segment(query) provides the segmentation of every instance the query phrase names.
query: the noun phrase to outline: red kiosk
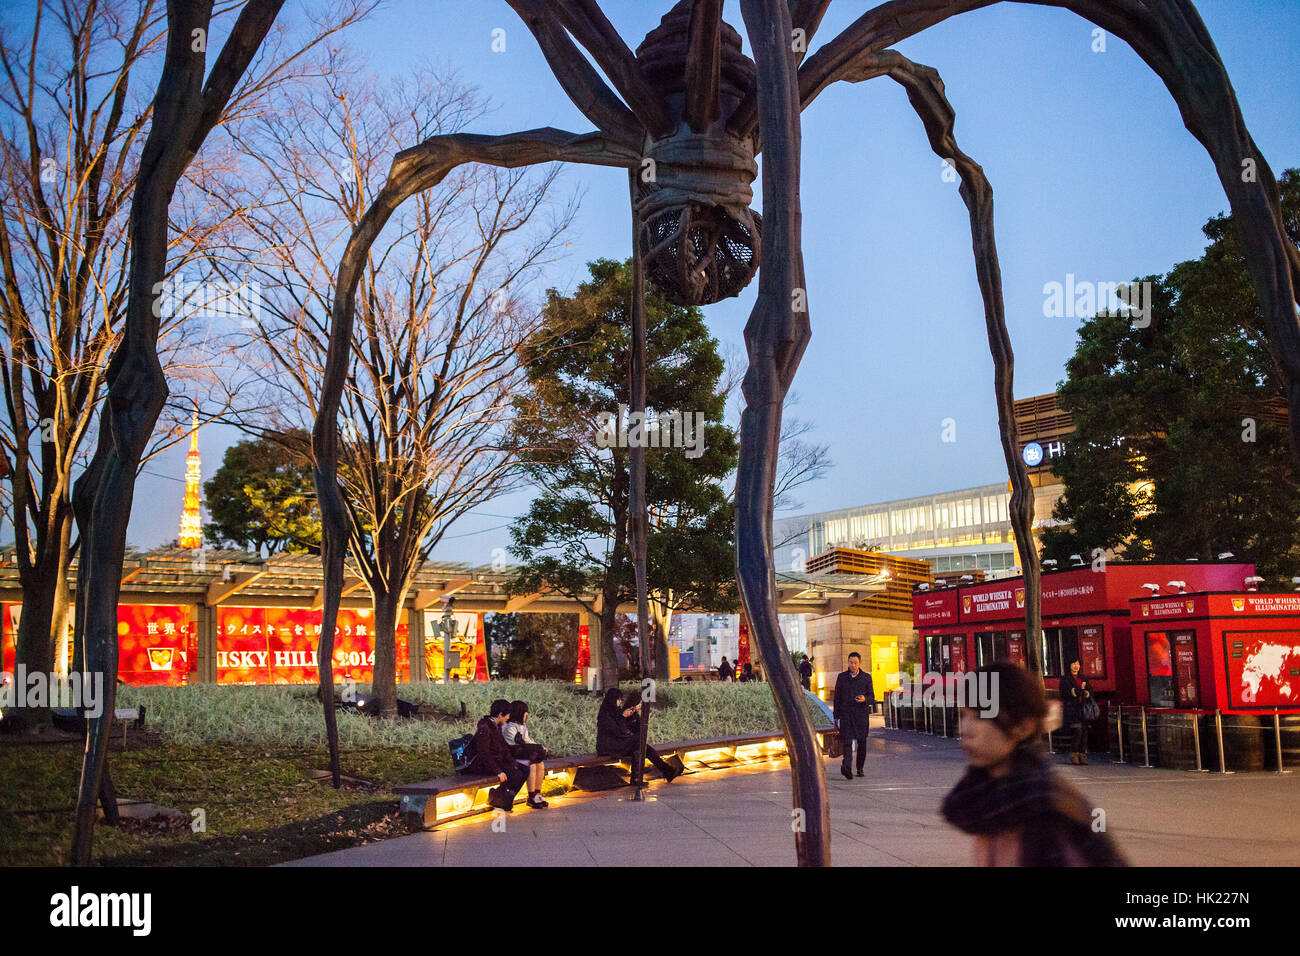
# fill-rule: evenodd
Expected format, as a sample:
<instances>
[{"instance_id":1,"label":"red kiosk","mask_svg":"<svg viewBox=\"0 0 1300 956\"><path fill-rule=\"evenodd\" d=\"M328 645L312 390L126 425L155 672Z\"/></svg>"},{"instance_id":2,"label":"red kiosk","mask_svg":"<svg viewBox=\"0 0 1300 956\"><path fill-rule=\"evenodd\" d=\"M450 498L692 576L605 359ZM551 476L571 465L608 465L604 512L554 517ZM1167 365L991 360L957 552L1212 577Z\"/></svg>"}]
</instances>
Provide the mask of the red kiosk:
<instances>
[{"instance_id":1,"label":"red kiosk","mask_svg":"<svg viewBox=\"0 0 1300 956\"><path fill-rule=\"evenodd\" d=\"M1241 563L1157 565L1108 562L1095 571L1091 566L1044 573L1042 580L1043 636L1039 654L1048 691L1055 691L1063 671L1077 657L1084 675L1093 681L1100 698L1127 703L1138 702L1130 627L1130 600L1149 593L1142 585L1177 580L1202 590L1243 589L1255 566ZM950 586L913 594L913 622L918 634L924 674L956 674L1001 659L1023 664L1027 661L1024 630L1024 579L1020 576L977 584Z\"/></svg>"},{"instance_id":2,"label":"red kiosk","mask_svg":"<svg viewBox=\"0 0 1300 956\"><path fill-rule=\"evenodd\" d=\"M1151 761L1152 742L1159 765L1192 769L1257 770L1300 766L1300 594L1261 594L1246 592L1200 591L1131 599L1132 669L1137 676L1135 702L1154 718L1155 730L1148 729L1144 759Z\"/></svg>"}]
</instances>

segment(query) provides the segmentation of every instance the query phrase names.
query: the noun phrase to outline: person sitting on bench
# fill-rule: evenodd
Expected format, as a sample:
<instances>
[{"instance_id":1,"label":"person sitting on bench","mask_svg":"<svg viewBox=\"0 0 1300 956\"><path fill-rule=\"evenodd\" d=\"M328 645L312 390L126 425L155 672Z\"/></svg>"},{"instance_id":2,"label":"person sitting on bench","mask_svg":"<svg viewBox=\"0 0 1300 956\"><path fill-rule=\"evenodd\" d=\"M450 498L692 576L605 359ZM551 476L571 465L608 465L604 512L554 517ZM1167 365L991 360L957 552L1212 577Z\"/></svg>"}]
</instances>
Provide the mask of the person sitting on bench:
<instances>
[{"instance_id":1,"label":"person sitting on bench","mask_svg":"<svg viewBox=\"0 0 1300 956\"><path fill-rule=\"evenodd\" d=\"M503 736L517 764L525 768L528 774L528 798L526 804L531 809L541 809L550 806L541 796L542 784L545 778L545 763L546 749L531 739L526 726L529 711L526 702L517 699L511 705L509 720L503 728Z\"/></svg>"},{"instance_id":2,"label":"person sitting on bench","mask_svg":"<svg viewBox=\"0 0 1300 956\"><path fill-rule=\"evenodd\" d=\"M497 777L501 784L488 793L488 804L494 808L511 813L515 795L528 778L528 771L516 762L502 734L502 727L508 722L511 708L510 702L504 699L496 699L491 704L489 714L480 719L476 728L474 741L475 755L468 768L469 773Z\"/></svg>"},{"instance_id":3,"label":"person sitting on bench","mask_svg":"<svg viewBox=\"0 0 1300 956\"><path fill-rule=\"evenodd\" d=\"M620 706L618 688L611 688L606 691L598 716L597 727L597 753L601 755L635 759L640 733L640 716L641 700L639 691L631 691ZM682 772L669 764L647 743L645 750L645 758L656 767L669 783Z\"/></svg>"}]
</instances>

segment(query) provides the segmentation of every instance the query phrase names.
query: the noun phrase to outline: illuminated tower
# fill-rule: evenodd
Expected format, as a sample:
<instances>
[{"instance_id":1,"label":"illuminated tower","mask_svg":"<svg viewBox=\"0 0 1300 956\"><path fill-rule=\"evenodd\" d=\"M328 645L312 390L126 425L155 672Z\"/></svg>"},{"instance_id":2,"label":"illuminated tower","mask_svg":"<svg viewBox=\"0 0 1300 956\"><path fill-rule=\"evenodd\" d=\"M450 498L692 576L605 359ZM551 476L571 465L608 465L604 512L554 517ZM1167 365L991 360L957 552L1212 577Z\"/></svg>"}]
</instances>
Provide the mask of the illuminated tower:
<instances>
[{"instance_id":1,"label":"illuminated tower","mask_svg":"<svg viewBox=\"0 0 1300 956\"><path fill-rule=\"evenodd\" d=\"M200 462L200 454L197 441L198 417L195 412L191 437L191 448L187 455L186 486L183 511L180 527L179 547L198 550L202 545L202 532L200 510L201 493L200 486L201 471Z\"/></svg>"}]
</instances>

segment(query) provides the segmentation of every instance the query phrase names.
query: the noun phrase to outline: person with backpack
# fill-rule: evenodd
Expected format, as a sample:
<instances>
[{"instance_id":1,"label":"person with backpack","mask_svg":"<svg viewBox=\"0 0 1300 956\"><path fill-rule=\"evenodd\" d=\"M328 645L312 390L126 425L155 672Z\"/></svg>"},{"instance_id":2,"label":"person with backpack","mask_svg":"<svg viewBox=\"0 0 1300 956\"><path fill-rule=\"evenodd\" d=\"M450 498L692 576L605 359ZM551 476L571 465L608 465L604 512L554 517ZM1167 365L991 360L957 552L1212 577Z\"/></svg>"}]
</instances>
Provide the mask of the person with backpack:
<instances>
[{"instance_id":1,"label":"person with backpack","mask_svg":"<svg viewBox=\"0 0 1300 956\"><path fill-rule=\"evenodd\" d=\"M541 797L541 790L545 775L544 761L548 751L531 739L526 725L529 711L527 703L521 700L512 701L508 721L501 732L517 764L525 768L528 774L528 796L526 804L530 809L543 809L550 805Z\"/></svg>"},{"instance_id":2,"label":"person with backpack","mask_svg":"<svg viewBox=\"0 0 1300 956\"><path fill-rule=\"evenodd\" d=\"M498 777L499 785L488 793L488 804L494 808L508 812L512 811L514 797L529 777L529 771L517 763L506 742L502 729L509 720L511 709L511 703L504 699L496 699L491 704L489 713L478 721L473 741L474 755L467 769L470 774Z\"/></svg>"}]
</instances>

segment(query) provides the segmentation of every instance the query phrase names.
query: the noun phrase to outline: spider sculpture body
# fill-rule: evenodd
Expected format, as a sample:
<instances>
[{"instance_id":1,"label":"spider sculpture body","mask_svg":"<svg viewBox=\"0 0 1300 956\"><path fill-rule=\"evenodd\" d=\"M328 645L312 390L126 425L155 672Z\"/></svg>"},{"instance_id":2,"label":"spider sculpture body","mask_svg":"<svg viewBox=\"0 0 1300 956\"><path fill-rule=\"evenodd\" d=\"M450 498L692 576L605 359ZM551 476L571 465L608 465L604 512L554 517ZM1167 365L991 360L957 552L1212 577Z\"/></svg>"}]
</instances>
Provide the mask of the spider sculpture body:
<instances>
[{"instance_id":1,"label":"spider sculpture body","mask_svg":"<svg viewBox=\"0 0 1300 956\"><path fill-rule=\"evenodd\" d=\"M740 591L779 709L790 755L794 806L804 811L805 827L794 835L801 865L826 865L830 849L826 786L818 744L801 706L802 692L777 624L772 547L772 498L783 402L811 333L803 268L799 206L800 112L830 83L888 76L903 86L936 154L950 161L960 176L995 371L994 389L1004 453L1013 487L1010 512L1026 586L1026 628L1032 636L1041 629L1039 565L1031 531L1033 499L1012 416L1013 357L1004 319L1000 272L994 239L992 192L982 170L955 142L953 112L938 74L888 47L948 18L1000 0L892 0L876 6L804 59L830 0L739 0L755 60L744 57L737 32L722 20L723 0L680 0L633 53L593 0L506 0L534 35L562 88L597 130L582 135L549 128L502 136L440 135L398 154L382 191L357 226L341 261L333 303L329 354L313 439L323 524L326 591L319 658L321 687L330 689L332 638L342 584L347 518L337 480L337 417L349 356L355 293L368 250L389 216L407 197L435 185L460 163L479 162L509 167L557 161L626 168L633 216L632 406L644 409L644 320L641 290L647 278L671 301L702 306L739 293L758 271L758 296L744 333L749 357L737 479L737 568ZM1269 340L1287 386L1293 454L1300 454L1300 328L1296 308L1300 253L1284 236L1276 181L1251 139L1219 56L1191 0L1018 0L1069 9L1128 42L1165 82L1191 131L1210 153L1228 198L1262 308ZM632 449L632 508L642 645L646 642L644 449ZM750 207L759 150L764 156L762 220ZM594 58L618 95L582 55L579 44ZM326 725L332 727L332 693L325 691ZM331 737L332 762L337 768L337 741Z\"/></svg>"}]
</instances>

